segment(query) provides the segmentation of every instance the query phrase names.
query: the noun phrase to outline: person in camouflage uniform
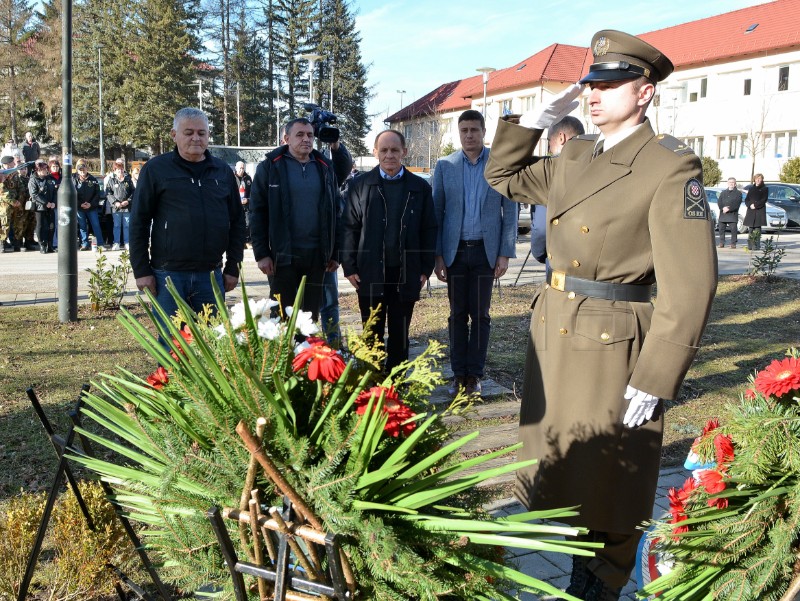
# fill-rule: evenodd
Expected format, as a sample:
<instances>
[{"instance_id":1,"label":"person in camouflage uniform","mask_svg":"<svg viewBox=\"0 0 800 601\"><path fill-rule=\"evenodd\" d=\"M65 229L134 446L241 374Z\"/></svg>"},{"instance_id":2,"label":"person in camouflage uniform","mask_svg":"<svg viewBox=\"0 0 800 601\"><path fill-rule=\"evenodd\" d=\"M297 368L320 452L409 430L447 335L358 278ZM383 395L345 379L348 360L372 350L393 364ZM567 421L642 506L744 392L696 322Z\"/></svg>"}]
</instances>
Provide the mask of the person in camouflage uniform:
<instances>
[{"instance_id":1,"label":"person in camouflage uniform","mask_svg":"<svg viewBox=\"0 0 800 601\"><path fill-rule=\"evenodd\" d=\"M6 238L10 236L9 225L10 227L10 217L12 202L12 196L9 192L10 176L0 175L0 253L6 253ZM3 169L7 169L13 166L13 157L9 156L4 156L0 161Z\"/></svg>"},{"instance_id":2,"label":"person in camouflage uniform","mask_svg":"<svg viewBox=\"0 0 800 601\"><path fill-rule=\"evenodd\" d=\"M7 221L10 226L10 232L6 232L14 252L20 252L24 237L26 249L30 249L33 239L26 236L28 230L29 212L25 210L25 204L29 197L26 178L24 178L20 170L7 176L4 183L4 188L7 195ZM4 168L16 166L14 160L7 161L8 156L2 159Z\"/></svg>"}]
</instances>

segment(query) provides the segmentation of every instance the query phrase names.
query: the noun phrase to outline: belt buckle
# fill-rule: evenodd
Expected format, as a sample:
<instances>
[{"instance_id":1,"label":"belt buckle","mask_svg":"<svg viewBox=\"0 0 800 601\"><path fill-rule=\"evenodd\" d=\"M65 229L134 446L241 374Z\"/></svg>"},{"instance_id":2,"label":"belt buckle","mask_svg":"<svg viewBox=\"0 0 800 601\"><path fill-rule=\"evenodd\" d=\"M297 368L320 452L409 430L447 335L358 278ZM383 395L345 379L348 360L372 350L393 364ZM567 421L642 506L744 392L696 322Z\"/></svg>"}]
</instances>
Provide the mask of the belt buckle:
<instances>
[{"instance_id":1,"label":"belt buckle","mask_svg":"<svg viewBox=\"0 0 800 601\"><path fill-rule=\"evenodd\" d=\"M565 280L566 274L562 271L553 270L551 273L551 279L550 283L551 287L555 289L563 292L565 289Z\"/></svg>"}]
</instances>

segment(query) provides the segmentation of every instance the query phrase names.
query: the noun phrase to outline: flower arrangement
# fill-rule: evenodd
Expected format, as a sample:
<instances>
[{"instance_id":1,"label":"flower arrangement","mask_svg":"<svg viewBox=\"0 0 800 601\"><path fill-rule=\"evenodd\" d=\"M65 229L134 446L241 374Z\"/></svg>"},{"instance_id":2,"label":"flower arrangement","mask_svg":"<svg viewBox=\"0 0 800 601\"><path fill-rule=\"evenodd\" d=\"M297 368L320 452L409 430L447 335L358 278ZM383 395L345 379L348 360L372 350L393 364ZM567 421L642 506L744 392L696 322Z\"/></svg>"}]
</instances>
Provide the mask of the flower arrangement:
<instances>
[{"instance_id":1,"label":"flower arrangement","mask_svg":"<svg viewBox=\"0 0 800 601\"><path fill-rule=\"evenodd\" d=\"M297 305L284 316L272 317L273 301L250 301L242 283L242 302L227 310L218 292L217 310L194 314L169 285L180 311L173 321L156 304L146 309L165 345L124 309L119 319L161 366L145 379L126 371L101 377L86 398L86 415L106 432L81 431L117 456L113 461L73 456L109 483L115 491L114 502L146 527L141 534L152 554L160 559L164 576L186 591L210 585L229 590L228 575L205 513L212 505L224 506L240 498L250 455L234 430L239 422L260 428L263 452L330 531L339 535L362 599L479 600L514 599L514 591L533 591L568 599L574 598L505 564L503 547L592 555L592 544L563 540L585 530L540 523L577 514L571 509L494 518L481 508L487 496L476 485L531 462L484 468L487 462L515 451L517 445L466 460L458 450L479 432L453 440L442 418L468 409L461 398L443 410L430 404L428 396L441 377L434 367L442 348L434 341L419 357L384 374L375 368L382 356L357 335L348 336L348 352L337 352L316 336L317 326ZM255 481L266 504L280 505L280 492L263 475Z\"/></svg>"},{"instance_id":2,"label":"flower arrangement","mask_svg":"<svg viewBox=\"0 0 800 601\"><path fill-rule=\"evenodd\" d=\"M728 424L721 425L718 420L710 420L693 444L686 465L694 472L681 488L669 490L670 516L654 523L651 536L655 540L654 550L662 559L662 575L642 589L643 596L654 595L666 600L728 600L755 601L790 599L800 591L800 455L800 353L793 347L784 359L774 361L750 378L750 384L737 406L731 406Z\"/></svg>"}]
</instances>

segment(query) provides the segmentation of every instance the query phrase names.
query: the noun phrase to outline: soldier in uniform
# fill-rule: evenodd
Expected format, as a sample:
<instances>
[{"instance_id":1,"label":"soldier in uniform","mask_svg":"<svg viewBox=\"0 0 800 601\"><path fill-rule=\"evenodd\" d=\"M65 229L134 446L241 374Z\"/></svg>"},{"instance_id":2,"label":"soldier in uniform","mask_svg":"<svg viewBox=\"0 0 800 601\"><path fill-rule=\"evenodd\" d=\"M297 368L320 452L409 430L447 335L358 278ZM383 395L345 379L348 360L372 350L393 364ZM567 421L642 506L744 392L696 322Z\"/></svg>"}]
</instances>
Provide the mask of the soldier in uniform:
<instances>
[{"instance_id":1,"label":"soldier in uniform","mask_svg":"<svg viewBox=\"0 0 800 601\"><path fill-rule=\"evenodd\" d=\"M716 248L702 183L701 160L672 136L655 135L645 113L655 93L655 84L673 72L672 62L654 47L629 34L610 30L597 32L592 41L594 62L580 84L589 84L588 107L600 136L579 136L566 143L559 157L539 158L532 155L543 130L576 107L582 86L575 84L531 122L535 129L500 121L486 170L487 181L504 196L518 202L546 204L548 249L552 273L534 295L520 418L520 436L524 446L519 459L539 458L539 464L518 472L516 494L529 509L581 506L573 523L591 530L583 539L604 544L593 558L574 558L569 593L586 600L617 600L634 567L640 524L651 517L657 483L663 430L663 399L674 399L697 350L708 317L717 282ZM651 304L652 286L658 279L657 303Z\"/></svg>"},{"instance_id":2,"label":"soldier in uniform","mask_svg":"<svg viewBox=\"0 0 800 601\"><path fill-rule=\"evenodd\" d=\"M13 185L11 181L11 174L0 176L0 185L0 253L5 253L7 250L14 251L14 243L10 227L10 222L12 207L15 200ZM4 170L13 167L13 157L9 156L3 156L0 160L0 165ZM7 247L6 240L8 237L10 243Z\"/></svg>"}]
</instances>

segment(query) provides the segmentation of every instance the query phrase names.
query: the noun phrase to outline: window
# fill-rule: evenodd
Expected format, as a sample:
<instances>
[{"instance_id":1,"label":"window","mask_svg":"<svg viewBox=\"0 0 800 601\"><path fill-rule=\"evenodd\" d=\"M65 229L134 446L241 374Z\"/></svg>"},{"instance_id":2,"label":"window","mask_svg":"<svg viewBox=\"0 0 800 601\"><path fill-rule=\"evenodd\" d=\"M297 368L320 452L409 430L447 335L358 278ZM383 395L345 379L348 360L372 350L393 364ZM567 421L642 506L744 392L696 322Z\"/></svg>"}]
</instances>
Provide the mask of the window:
<instances>
[{"instance_id":1,"label":"window","mask_svg":"<svg viewBox=\"0 0 800 601\"><path fill-rule=\"evenodd\" d=\"M778 73L778 91L784 91L788 90L789 78L789 66L784 66L779 68Z\"/></svg>"},{"instance_id":2,"label":"window","mask_svg":"<svg viewBox=\"0 0 800 601\"><path fill-rule=\"evenodd\" d=\"M745 158L748 156L747 139L747 134L739 134L735 135L721 136L717 138L717 159L723 159Z\"/></svg>"},{"instance_id":3,"label":"window","mask_svg":"<svg viewBox=\"0 0 800 601\"><path fill-rule=\"evenodd\" d=\"M707 95L707 78L702 78L700 82L700 97L704 99Z\"/></svg>"},{"instance_id":4,"label":"window","mask_svg":"<svg viewBox=\"0 0 800 601\"><path fill-rule=\"evenodd\" d=\"M523 98L522 99L523 111L525 112L534 110L536 103L536 96L528 96Z\"/></svg>"},{"instance_id":5,"label":"window","mask_svg":"<svg viewBox=\"0 0 800 601\"><path fill-rule=\"evenodd\" d=\"M779 158L789 158L795 156L797 151L797 131L784 131L765 135L764 156Z\"/></svg>"},{"instance_id":6,"label":"window","mask_svg":"<svg viewBox=\"0 0 800 601\"><path fill-rule=\"evenodd\" d=\"M437 136L439 131L439 122L436 120L430 122L430 134L433 136Z\"/></svg>"},{"instance_id":7,"label":"window","mask_svg":"<svg viewBox=\"0 0 800 601\"><path fill-rule=\"evenodd\" d=\"M696 155L702 157L703 155L704 141L704 137L692 137L688 138L682 138L681 141L689 147L692 148Z\"/></svg>"},{"instance_id":8,"label":"window","mask_svg":"<svg viewBox=\"0 0 800 601\"><path fill-rule=\"evenodd\" d=\"M502 108L501 115L504 116L512 113L512 99L507 99L502 101Z\"/></svg>"},{"instance_id":9,"label":"window","mask_svg":"<svg viewBox=\"0 0 800 601\"><path fill-rule=\"evenodd\" d=\"M744 95L747 96L751 95L751 84L752 80L748 78L744 80Z\"/></svg>"},{"instance_id":10,"label":"window","mask_svg":"<svg viewBox=\"0 0 800 601\"><path fill-rule=\"evenodd\" d=\"M696 102L698 99L698 94L697 92L693 92L689 94L689 102Z\"/></svg>"},{"instance_id":11,"label":"window","mask_svg":"<svg viewBox=\"0 0 800 601\"><path fill-rule=\"evenodd\" d=\"M413 125L411 124L406 124L404 127L404 136L407 142L411 140L412 139Z\"/></svg>"}]
</instances>

